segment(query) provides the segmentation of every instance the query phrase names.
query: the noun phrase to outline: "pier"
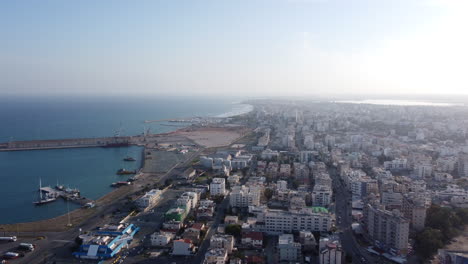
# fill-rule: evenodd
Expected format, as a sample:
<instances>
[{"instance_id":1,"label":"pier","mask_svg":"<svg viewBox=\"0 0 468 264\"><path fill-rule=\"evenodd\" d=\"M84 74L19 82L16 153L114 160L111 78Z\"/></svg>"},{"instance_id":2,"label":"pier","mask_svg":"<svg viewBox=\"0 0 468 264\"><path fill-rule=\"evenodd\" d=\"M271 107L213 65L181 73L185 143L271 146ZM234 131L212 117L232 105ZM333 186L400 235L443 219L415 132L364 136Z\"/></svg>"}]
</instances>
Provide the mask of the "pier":
<instances>
[{"instance_id":1,"label":"pier","mask_svg":"<svg viewBox=\"0 0 468 264\"><path fill-rule=\"evenodd\" d=\"M48 187L42 187L38 190L41 192L57 198L61 198L65 200L71 201L80 205L83 206L89 203L93 202L93 201L87 198L79 196L79 191L75 190L72 190L72 192L67 192L63 187L63 189Z\"/></svg>"},{"instance_id":2,"label":"pier","mask_svg":"<svg viewBox=\"0 0 468 264\"><path fill-rule=\"evenodd\" d=\"M61 139L47 140L14 141L4 143L0 143L0 151L9 151L32 150L58 149L69 148L78 148L101 147L119 147L133 145L137 144L139 136L131 137L133 136L122 136L120 137L112 137L90 138Z\"/></svg>"}]
</instances>

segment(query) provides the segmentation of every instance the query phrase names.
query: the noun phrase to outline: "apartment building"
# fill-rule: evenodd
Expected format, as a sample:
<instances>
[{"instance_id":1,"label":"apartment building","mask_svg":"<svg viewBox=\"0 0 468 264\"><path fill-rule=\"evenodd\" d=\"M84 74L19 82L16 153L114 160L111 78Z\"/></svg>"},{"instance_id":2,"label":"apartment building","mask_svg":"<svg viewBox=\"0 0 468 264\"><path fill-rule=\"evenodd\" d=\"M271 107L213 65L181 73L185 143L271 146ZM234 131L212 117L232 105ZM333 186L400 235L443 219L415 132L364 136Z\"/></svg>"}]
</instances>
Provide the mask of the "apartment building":
<instances>
[{"instance_id":1,"label":"apartment building","mask_svg":"<svg viewBox=\"0 0 468 264\"><path fill-rule=\"evenodd\" d=\"M300 210L291 210L287 211L279 210L267 209L263 214L264 223L257 223L259 229L269 234L281 234L287 232L289 233L295 231L307 230L314 231L329 231L331 227L332 215L324 208L315 207L313 208L304 208Z\"/></svg>"},{"instance_id":2,"label":"apartment building","mask_svg":"<svg viewBox=\"0 0 468 264\"><path fill-rule=\"evenodd\" d=\"M328 206L332 201L332 195L333 193L331 187L326 185L315 185L312 192L312 204L315 206L328 207Z\"/></svg>"},{"instance_id":3,"label":"apartment building","mask_svg":"<svg viewBox=\"0 0 468 264\"><path fill-rule=\"evenodd\" d=\"M216 195L225 195L226 191L225 184L225 179L223 178L213 178L212 182L210 184L210 194L215 196Z\"/></svg>"},{"instance_id":4,"label":"apartment building","mask_svg":"<svg viewBox=\"0 0 468 264\"><path fill-rule=\"evenodd\" d=\"M401 213L398 210L390 211L384 209L380 206L375 207L371 204L367 204L364 211L365 227L370 238L379 242L381 247L388 249L393 249L402 254L406 254L408 246L409 226L409 220L403 217Z\"/></svg>"},{"instance_id":5,"label":"apartment building","mask_svg":"<svg viewBox=\"0 0 468 264\"><path fill-rule=\"evenodd\" d=\"M300 257L301 253L301 244L296 242L294 242L294 238L292 234L284 234L279 236L278 241L279 260L282 261L296 262Z\"/></svg>"},{"instance_id":6,"label":"apartment building","mask_svg":"<svg viewBox=\"0 0 468 264\"><path fill-rule=\"evenodd\" d=\"M230 206L233 207L247 207L252 205L257 206L260 204L260 193L259 188L253 187L249 187L242 185L244 186L234 186L229 196Z\"/></svg>"}]
</instances>

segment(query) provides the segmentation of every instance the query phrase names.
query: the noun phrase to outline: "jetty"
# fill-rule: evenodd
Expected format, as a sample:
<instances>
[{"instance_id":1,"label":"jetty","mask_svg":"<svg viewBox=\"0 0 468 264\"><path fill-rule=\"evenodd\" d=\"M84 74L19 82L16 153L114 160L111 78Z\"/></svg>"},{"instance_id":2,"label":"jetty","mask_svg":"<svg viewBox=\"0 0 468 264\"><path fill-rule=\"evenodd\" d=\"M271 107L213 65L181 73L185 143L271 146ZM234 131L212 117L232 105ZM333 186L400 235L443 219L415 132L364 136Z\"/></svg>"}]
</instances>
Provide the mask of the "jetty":
<instances>
[{"instance_id":1,"label":"jetty","mask_svg":"<svg viewBox=\"0 0 468 264\"><path fill-rule=\"evenodd\" d=\"M57 186L56 188L48 187L40 187L39 192L43 193L52 197L61 198L65 200L71 201L78 204L82 206L84 206L89 203L92 203L93 201L87 198L83 197L80 196L80 194L79 190L75 189L73 189L59 188L63 186Z\"/></svg>"},{"instance_id":2,"label":"jetty","mask_svg":"<svg viewBox=\"0 0 468 264\"><path fill-rule=\"evenodd\" d=\"M42 140L14 141L4 143L0 143L0 151L9 151L32 150L58 149L71 148L79 148L102 147L122 147L137 144L139 136L120 136L118 137L111 137L89 138L78 138L64 139Z\"/></svg>"}]
</instances>

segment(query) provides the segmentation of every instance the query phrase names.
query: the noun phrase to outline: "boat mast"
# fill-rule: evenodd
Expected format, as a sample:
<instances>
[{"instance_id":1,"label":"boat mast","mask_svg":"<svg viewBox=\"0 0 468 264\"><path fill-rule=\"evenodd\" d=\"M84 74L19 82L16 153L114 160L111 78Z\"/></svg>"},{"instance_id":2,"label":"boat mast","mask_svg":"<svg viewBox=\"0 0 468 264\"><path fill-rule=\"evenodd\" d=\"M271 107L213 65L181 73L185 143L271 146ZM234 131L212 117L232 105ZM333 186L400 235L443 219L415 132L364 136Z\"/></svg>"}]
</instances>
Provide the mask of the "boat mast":
<instances>
[{"instance_id":1,"label":"boat mast","mask_svg":"<svg viewBox=\"0 0 468 264\"><path fill-rule=\"evenodd\" d=\"M43 197L42 199L42 190L41 177L39 181L40 183L40 187L39 191L40 195L40 199L42 202Z\"/></svg>"}]
</instances>

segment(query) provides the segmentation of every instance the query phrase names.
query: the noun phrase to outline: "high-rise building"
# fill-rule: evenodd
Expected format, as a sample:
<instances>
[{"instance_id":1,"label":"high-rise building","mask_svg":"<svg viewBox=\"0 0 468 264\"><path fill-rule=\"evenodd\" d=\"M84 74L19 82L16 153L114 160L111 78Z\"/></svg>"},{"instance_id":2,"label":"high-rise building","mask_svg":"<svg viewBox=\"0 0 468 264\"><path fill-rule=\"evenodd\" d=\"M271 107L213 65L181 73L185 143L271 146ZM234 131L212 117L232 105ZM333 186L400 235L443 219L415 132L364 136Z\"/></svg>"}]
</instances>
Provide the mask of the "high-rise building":
<instances>
[{"instance_id":1,"label":"high-rise building","mask_svg":"<svg viewBox=\"0 0 468 264\"><path fill-rule=\"evenodd\" d=\"M374 206L370 204L367 204L364 211L365 227L370 238L379 243L381 247L397 250L396 251L405 255L408 247L409 225L409 220L403 217L401 213L397 210L391 211L384 210L381 206Z\"/></svg>"}]
</instances>

